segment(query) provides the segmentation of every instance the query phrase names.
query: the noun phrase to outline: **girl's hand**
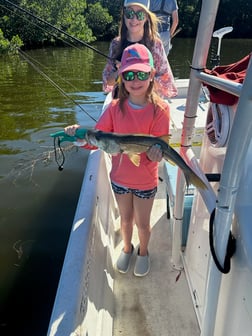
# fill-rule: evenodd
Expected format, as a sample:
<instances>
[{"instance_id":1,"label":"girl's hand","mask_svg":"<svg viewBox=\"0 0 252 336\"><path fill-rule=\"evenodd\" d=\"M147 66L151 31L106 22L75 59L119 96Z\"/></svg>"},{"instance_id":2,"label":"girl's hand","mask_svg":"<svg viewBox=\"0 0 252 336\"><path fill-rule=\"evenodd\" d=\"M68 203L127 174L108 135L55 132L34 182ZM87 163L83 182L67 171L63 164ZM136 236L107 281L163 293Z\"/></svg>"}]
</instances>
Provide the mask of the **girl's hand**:
<instances>
[{"instance_id":1,"label":"girl's hand","mask_svg":"<svg viewBox=\"0 0 252 336\"><path fill-rule=\"evenodd\" d=\"M75 134L76 130L80 128L80 125L76 124L74 125L68 126L64 128L64 132L68 135L71 136L75 136ZM88 142L84 139L78 139L77 137L77 141L74 142L74 145L77 146L82 147L86 145L87 143Z\"/></svg>"},{"instance_id":2,"label":"girl's hand","mask_svg":"<svg viewBox=\"0 0 252 336\"><path fill-rule=\"evenodd\" d=\"M159 162L162 160L163 154L161 150L160 145L156 144L149 148L147 152L146 153L147 156L149 160Z\"/></svg>"},{"instance_id":3,"label":"girl's hand","mask_svg":"<svg viewBox=\"0 0 252 336\"><path fill-rule=\"evenodd\" d=\"M107 80L108 85L109 85L113 86L115 83L118 77L118 71L120 67L121 64L122 63L116 60L115 65L112 72L110 74Z\"/></svg>"},{"instance_id":4,"label":"girl's hand","mask_svg":"<svg viewBox=\"0 0 252 336\"><path fill-rule=\"evenodd\" d=\"M116 61L116 65L117 69L119 69L121 65L121 62L117 60Z\"/></svg>"},{"instance_id":5,"label":"girl's hand","mask_svg":"<svg viewBox=\"0 0 252 336\"><path fill-rule=\"evenodd\" d=\"M71 136L75 136L75 133L78 128L80 128L80 125L76 124L75 125L71 125L64 128L64 132L68 135Z\"/></svg>"}]
</instances>

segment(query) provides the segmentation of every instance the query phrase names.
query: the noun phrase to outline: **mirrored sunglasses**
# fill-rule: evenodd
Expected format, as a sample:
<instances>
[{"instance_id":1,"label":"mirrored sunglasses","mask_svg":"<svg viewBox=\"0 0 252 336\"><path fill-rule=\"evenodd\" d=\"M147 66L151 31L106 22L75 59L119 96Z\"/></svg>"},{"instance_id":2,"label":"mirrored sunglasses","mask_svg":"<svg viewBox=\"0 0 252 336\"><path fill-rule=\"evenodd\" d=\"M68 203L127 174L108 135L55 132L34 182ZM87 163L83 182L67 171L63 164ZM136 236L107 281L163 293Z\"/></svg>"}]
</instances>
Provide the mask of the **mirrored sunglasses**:
<instances>
[{"instance_id":1,"label":"mirrored sunglasses","mask_svg":"<svg viewBox=\"0 0 252 336\"><path fill-rule=\"evenodd\" d=\"M150 76L150 72L146 72L140 71L136 72L130 71L125 71L127 72L123 72L122 75L124 79L124 80L129 81L133 81L137 76L138 80L143 81L147 80Z\"/></svg>"},{"instance_id":2,"label":"mirrored sunglasses","mask_svg":"<svg viewBox=\"0 0 252 336\"><path fill-rule=\"evenodd\" d=\"M146 12L141 10L135 12L133 9L126 8L124 11L124 16L125 14L126 19L133 19L136 15L137 20L140 21L144 20L146 15Z\"/></svg>"}]
</instances>

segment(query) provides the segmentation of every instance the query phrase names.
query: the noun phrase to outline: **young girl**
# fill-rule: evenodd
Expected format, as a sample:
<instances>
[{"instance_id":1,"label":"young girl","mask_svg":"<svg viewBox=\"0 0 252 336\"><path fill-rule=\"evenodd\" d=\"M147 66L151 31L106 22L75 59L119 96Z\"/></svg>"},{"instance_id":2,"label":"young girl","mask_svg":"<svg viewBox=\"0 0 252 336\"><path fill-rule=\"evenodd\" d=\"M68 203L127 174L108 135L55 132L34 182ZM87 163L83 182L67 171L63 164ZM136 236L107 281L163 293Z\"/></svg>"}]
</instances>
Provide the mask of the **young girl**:
<instances>
[{"instance_id":1,"label":"young girl","mask_svg":"<svg viewBox=\"0 0 252 336\"><path fill-rule=\"evenodd\" d=\"M177 89L175 85L174 79L162 42L158 36L158 20L155 14L149 11L149 0L125 0L121 16L121 20L119 32L119 36L113 39L110 45L109 54L110 59L108 61L103 72L103 89L106 93L112 91L118 76L118 72L117 68L120 64L123 51L126 47L134 43L140 43L145 45L151 52L153 56L155 69L156 69L155 78L157 92L162 98L167 99L177 95Z\"/></svg>"},{"instance_id":2,"label":"young girl","mask_svg":"<svg viewBox=\"0 0 252 336\"><path fill-rule=\"evenodd\" d=\"M158 184L158 163L162 158L162 153L158 146L152 146L147 152L141 154L140 166L136 167L125 154L112 155L112 169L110 175L112 187L119 209L121 224L121 232L124 245L116 265L117 270L122 273L126 273L129 269L130 261L134 251L132 243L133 224L136 224L138 230L139 244L134 271L135 275L140 277L145 275L149 272L150 266L150 262L148 250L148 245L151 233L150 218L151 211ZM121 66L118 72L120 78L119 93L119 99L114 99L102 115L96 125L96 129L107 132L145 134L157 136L161 136L169 134L169 106L153 92L154 79L155 73L153 58L149 50L142 44L133 44L125 49L122 56ZM70 135L74 135L78 125L65 127L65 132Z\"/></svg>"}]
</instances>

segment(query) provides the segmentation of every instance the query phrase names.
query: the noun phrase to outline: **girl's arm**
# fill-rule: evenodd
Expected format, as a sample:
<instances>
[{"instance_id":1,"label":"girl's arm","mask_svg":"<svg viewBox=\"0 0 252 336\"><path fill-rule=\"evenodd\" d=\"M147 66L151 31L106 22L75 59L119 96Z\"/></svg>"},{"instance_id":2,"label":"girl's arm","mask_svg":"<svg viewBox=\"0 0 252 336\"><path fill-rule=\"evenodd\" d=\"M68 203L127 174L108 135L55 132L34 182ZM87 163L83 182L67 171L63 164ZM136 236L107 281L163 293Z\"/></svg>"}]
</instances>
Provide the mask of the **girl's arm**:
<instances>
[{"instance_id":1,"label":"girl's arm","mask_svg":"<svg viewBox=\"0 0 252 336\"><path fill-rule=\"evenodd\" d=\"M116 38L114 39L113 39L110 45L109 52L108 56L110 57L107 62L104 69L102 74L103 82L103 91L106 92L111 92L118 76L118 70L117 72L118 62L113 61L112 59L114 56L115 50L117 47L119 43L119 42Z\"/></svg>"},{"instance_id":2,"label":"girl's arm","mask_svg":"<svg viewBox=\"0 0 252 336\"><path fill-rule=\"evenodd\" d=\"M154 60L154 66L156 70L155 80L157 93L163 98L166 99L171 98L177 95L177 89L175 83L174 77L169 63L161 40L160 39L156 39L152 52Z\"/></svg>"}]
</instances>

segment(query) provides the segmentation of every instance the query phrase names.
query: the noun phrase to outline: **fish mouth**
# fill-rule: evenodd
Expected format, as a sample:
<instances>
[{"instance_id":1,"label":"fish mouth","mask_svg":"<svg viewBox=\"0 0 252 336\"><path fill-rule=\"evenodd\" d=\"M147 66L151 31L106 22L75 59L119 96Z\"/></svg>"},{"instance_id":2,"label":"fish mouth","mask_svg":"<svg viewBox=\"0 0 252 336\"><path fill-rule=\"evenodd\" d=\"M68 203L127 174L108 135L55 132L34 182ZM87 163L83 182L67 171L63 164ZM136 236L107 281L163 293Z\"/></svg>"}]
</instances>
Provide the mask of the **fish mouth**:
<instances>
[{"instance_id":1,"label":"fish mouth","mask_svg":"<svg viewBox=\"0 0 252 336\"><path fill-rule=\"evenodd\" d=\"M95 135L96 134L93 134L89 131L87 131L86 136L86 140L89 144L93 145L97 145L97 139Z\"/></svg>"}]
</instances>

